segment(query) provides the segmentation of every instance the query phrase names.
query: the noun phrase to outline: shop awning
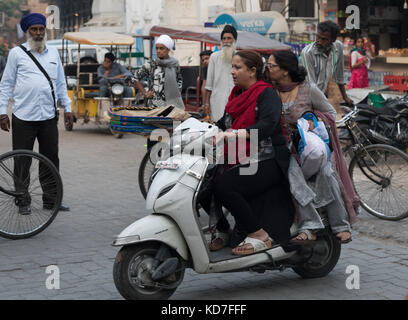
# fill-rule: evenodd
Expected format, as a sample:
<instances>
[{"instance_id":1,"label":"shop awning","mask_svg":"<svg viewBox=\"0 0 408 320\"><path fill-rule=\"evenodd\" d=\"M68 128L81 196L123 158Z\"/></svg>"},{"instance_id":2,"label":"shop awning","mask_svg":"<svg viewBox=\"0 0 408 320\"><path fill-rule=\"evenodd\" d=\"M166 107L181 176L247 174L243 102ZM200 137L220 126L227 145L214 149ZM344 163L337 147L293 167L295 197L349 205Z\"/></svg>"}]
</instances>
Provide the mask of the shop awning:
<instances>
[{"instance_id":1,"label":"shop awning","mask_svg":"<svg viewBox=\"0 0 408 320\"><path fill-rule=\"evenodd\" d=\"M199 26L153 26L150 31L150 36L157 37L161 35L166 34L174 39L179 39L202 42L219 45L221 36L221 29L215 28L206 28ZM274 40L253 32L238 31L237 48L239 50L255 50L264 53L270 53L277 50L290 50L290 46L284 44L276 40Z\"/></svg>"},{"instance_id":2,"label":"shop awning","mask_svg":"<svg viewBox=\"0 0 408 320\"><path fill-rule=\"evenodd\" d=\"M63 39L70 40L76 43L94 45L125 45L129 46L134 45L135 41L133 37L127 35L110 32L69 32L65 33Z\"/></svg>"}]
</instances>

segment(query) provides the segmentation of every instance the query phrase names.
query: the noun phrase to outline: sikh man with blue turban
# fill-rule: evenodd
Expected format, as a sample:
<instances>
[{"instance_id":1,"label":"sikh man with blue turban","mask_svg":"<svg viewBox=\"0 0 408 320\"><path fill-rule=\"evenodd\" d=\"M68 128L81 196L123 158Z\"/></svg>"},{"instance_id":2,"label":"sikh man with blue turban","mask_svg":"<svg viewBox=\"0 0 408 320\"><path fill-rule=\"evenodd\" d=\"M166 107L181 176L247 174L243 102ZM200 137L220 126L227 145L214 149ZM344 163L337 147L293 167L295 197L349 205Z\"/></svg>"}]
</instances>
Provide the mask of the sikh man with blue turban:
<instances>
[{"instance_id":1,"label":"sikh man with blue turban","mask_svg":"<svg viewBox=\"0 0 408 320\"><path fill-rule=\"evenodd\" d=\"M5 131L10 131L10 120L8 116L8 104L13 99L11 124L12 130L12 140L13 150L20 149L32 150L37 138L39 146L39 152L51 160L59 170L58 143L58 112L57 101L59 100L65 111L65 120L72 126L73 118L71 111L71 101L68 95L63 67L57 49L46 45L47 38L46 29L46 17L38 13L32 13L23 17L19 23L26 36L27 42L10 50L7 62L0 85L0 128ZM40 178L43 191L43 210L53 209L52 197L47 196L47 183ZM19 213L23 215L32 215L30 199L24 199L15 204L19 207ZM29 55L29 52L36 59L48 75L49 80ZM60 210L68 211L69 207L61 205Z\"/></svg>"}]
</instances>

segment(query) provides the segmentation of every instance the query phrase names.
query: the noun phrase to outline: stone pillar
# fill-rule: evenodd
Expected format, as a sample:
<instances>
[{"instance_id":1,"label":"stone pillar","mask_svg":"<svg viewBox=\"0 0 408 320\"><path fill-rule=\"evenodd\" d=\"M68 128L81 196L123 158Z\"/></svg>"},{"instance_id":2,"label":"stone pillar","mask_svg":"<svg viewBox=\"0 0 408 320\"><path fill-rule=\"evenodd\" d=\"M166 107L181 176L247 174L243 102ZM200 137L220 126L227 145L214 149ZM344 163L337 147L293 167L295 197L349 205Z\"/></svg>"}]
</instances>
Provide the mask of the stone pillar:
<instances>
[{"instance_id":1,"label":"stone pillar","mask_svg":"<svg viewBox=\"0 0 408 320\"><path fill-rule=\"evenodd\" d=\"M86 23L81 29L80 27L80 31L102 31L121 32L121 33L125 32L124 15L124 0L94 0L92 6L92 14L93 18Z\"/></svg>"}]
</instances>

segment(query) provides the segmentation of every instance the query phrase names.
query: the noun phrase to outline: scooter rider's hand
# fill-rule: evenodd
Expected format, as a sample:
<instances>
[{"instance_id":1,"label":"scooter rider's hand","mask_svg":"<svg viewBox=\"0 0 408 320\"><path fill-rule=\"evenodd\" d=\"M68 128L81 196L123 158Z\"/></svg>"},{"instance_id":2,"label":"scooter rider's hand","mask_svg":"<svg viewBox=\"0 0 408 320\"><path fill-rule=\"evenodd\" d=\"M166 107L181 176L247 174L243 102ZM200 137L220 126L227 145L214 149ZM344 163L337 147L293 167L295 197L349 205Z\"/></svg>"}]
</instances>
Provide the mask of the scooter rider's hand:
<instances>
[{"instance_id":1,"label":"scooter rider's hand","mask_svg":"<svg viewBox=\"0 0 408 320\"><path fill-rule=\"evenodd\" d=\"M7 114L1 114L0 117L0 125L1 129L5 131L9 131L10 129L10 120Z\"/></svg>"}]
</instances>

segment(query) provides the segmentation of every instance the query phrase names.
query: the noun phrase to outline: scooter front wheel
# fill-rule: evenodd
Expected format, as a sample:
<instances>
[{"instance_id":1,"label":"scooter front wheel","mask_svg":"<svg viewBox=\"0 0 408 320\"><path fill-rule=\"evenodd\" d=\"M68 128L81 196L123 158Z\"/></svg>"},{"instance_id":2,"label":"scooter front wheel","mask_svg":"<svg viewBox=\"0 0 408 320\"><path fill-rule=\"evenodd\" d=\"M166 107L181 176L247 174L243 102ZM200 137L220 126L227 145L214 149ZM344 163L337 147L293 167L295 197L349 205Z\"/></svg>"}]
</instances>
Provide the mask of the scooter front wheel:
<instances>
[{"instance_id":1,"label":"scooter front wheel","mask_svg":"<svg viewBox=\"0 0 408 320\"><path fill-rule=\"evenodd\" d=\"M155 257L160 247L160 243L151 242L134 245L126 246L119 251L114 263L113 276L115 285L121 295L128 300L161 300L168 299L174 292L183 279L185 268L183 266L174 273L165 278L155 282L152 277L155 267Z\"/></svg>"}]
</instances>

